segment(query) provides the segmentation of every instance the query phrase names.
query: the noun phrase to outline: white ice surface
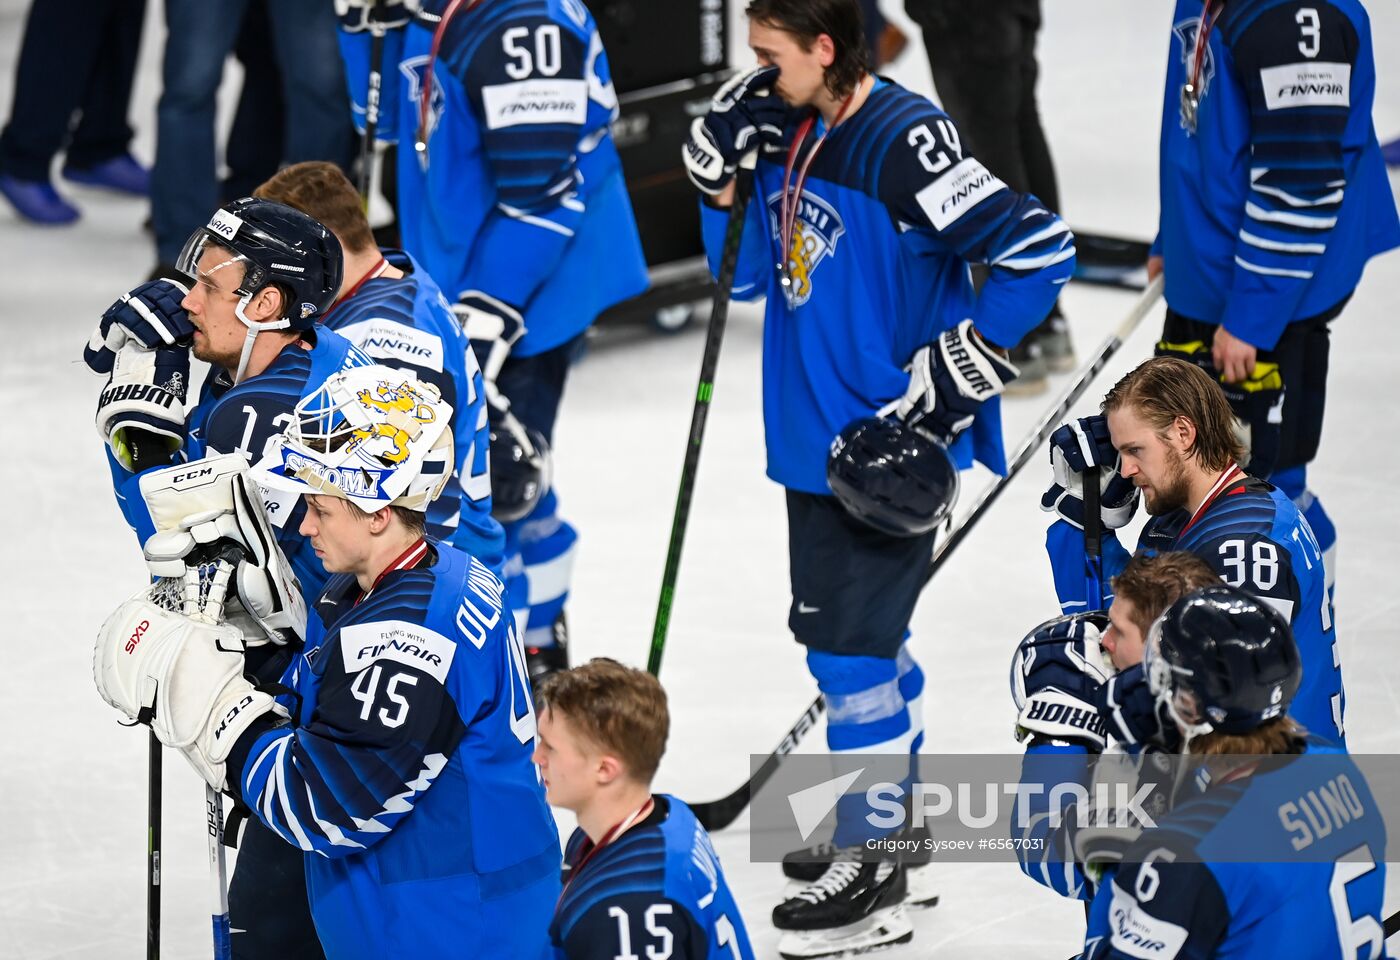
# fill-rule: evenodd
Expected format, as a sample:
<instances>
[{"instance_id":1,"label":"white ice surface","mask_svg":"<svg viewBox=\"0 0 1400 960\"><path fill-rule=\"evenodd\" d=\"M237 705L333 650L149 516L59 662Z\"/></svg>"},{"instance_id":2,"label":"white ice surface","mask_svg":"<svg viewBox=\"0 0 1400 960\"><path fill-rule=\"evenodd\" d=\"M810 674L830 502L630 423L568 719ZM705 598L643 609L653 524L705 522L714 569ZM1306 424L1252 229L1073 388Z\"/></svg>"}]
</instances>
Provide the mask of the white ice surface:
<instances>
[{"instance_id":1,"label":"white ice surface","mask_svg":"<svg viewBox=\"0 0 1400 960\"><path fill-rule=\"evenodd\" d=\"M80 226L55 231L25 227L0 203L0 326L11 338L0 354L1 500L9 517L0 570L7 621L0 656L0 956L10 958L136 957L144 951L145 735L118 726L89 679L91 640L106 614L145 581L139 555L113 504L92 416L98 382L76 359L98 314L116 295L143 277L154 261L141 204L65 187L85 211ZM770 750L815 693L785 624L788 599L782 493L764 477L759 404L760 310L738 305L728 328L663 673L671 698L674 731L657 786L692 800L716 799L747 777L750 753ZM603 654L644 664L703 339L699 328L671 338L615 328L604 331L573 375L558 430L558 478L566 514L583 533L570 617L577 659ZM1363 752L1400 750L1400 665L1394 653L1400 512L1393 505L1400 455L1395 426L1400 334L1393 324L1400 254L1376 259L1335 331L1326 437L1311 480L1340 529L1339 634L1348 689L1350 745ZM1060 0L1046 4L1040 99L1069 222L1087 229L1148 237L1153 231L1157 130L1170 3L1165 0ZM1005 673L1011 647L1028 627L1056 611L1041 545L1046 518L1037 509L1046 471L1028 468L925 593L913 621L913 646L928 676L926 714L929 752L1014 751ZM942 906L917 916L915 942L886 956L1062 959L1077 951L1083 912L1027 880L1010 864L946 866ZM209 914L200 785L179 757L166 762L164 865L165 955L208 955ZM760 956L775 956L776 936L766 916L782 890L775 866L750 863L744 821L714 838ZM1370 5L1380 73L1376 123L1383 137L1400 135L1400 5L1386 0ZM1071 285L1063 298L1082 354L1092 348L1133 303L1131 294ZM153 2L132 113L142 157L151 158L163 23ZM10 101L24 0L0 0L0 105ZM1157 316L1145 323L1102 377L1091 397L1149 352ZM922 45L915 41L891 74L916 90L931 89ZM1049 397L1009 403L1007 437L1014 444ZM968 475L965 500L988 478Z\"/></svg>"}]
</instances>

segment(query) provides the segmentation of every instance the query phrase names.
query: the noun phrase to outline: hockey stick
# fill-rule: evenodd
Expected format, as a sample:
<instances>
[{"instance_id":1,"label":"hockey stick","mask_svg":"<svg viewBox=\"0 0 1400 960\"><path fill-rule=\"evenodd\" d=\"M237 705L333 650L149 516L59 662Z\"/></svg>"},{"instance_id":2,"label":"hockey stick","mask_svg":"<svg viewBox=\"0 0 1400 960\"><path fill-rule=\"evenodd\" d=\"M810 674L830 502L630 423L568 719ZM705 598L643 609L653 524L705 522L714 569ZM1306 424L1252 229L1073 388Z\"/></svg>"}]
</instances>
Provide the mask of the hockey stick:
<instances>
[{"instance_id":1,"label":"hockey stick","mask_svg":"<svg viewBox=\"0 0 1400 960\"><path fill-rule=\"evenodd\" d=\"M358 186L363 209L368 212L371 183L371 168L379 159L374 147L379 117L382 81L382 73L385 39L385 30L382 25L372 23L370 27L371 33L370 62L366 96L365 131L361 141L359 179Z\"/></svg>"},{"instance_id":2,"label":"hockey stick","mask_svg":"<svg viewBox=\"0 0 1400 960\"><path fill-rule=\"evenodd\" d=\"M1101 555L1102 549L1102 530L1100 476L1098 468L1088 469L1082 479L1083 534L1086 558L1091 577L1091 590L1086 596L1098 599L1103 597L1102 567Z\"/></svg>"},{"instance_id":3,"label":"hockey stick","mask_svg":"<svg viewBox=\"0 0 1400 960\"><path fill-rule=\"evenodd\" d=\"M1400 912L1397 912L1384 920L1383 927L1383 936L1387 939L1400 930Z\"/></svg>"},{"instance_id":4,"label":"hockey stick","mask_svg":"<svg viewBox=\"0 0 1400 960\"><path fill-rule=\"evenodd\" d=\"M223 795L207 783L205 789L207 847L210 869L210 880L213 956L215 960L231 960L231 934L228 901L227 867L224 849ZM208 623L220 623L223 619L226 594L239 550L231 547L224 550L215 562L215 571L206 596L201 603L201 565L188 566L185 573L184 615Z\"/></svg>"},{"instance_id":5,"label":"hockey stick","mask_svg":"<svg viewBox=\"0 0 1400 960\"><path fill-rule=\"evenodd\" d=\"M701 449L728 312L749 200L752 190L757 154L755 149L742 159L736 178L735 193L728 218L697 390L693 408L688 441L674 514L667 556L654 624L647 669L654 676L658 675L670 620L679 566L698 467Z\"/></svg>"},{"instance_id":6,"label":"hockey stick","mask_svg":"<svg viewBox=\"0 0 1400 960\"><path fill-rule=\"evenodd\" d=\"M1162 292L1163 282L1160 276L1148 286L1124 320L1101 343L1094 357L1080 369L1075 379L1043 415L1013 454L1006 474L990 483L934 554L926 579L931 579L990 507L1042 446L1073 406L1154 306ZM780 744L745 783L729 795L718 800L690 805L698 821L708 830L718 830L728 826L739 816L757 791L770 779L785 758L812 727L824 708L824 698L819 694Z\"/></svg>"}]
</instances>

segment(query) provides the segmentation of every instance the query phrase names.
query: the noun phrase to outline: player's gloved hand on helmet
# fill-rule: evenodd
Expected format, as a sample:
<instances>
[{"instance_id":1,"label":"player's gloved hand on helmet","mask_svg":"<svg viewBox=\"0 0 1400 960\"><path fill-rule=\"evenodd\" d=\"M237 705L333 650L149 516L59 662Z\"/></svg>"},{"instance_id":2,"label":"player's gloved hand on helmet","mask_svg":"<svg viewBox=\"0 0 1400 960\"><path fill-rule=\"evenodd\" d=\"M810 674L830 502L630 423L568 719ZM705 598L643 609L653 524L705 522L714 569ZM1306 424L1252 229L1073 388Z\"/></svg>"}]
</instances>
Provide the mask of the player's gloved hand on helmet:
<instances>
[{"instance_id":1,"label":"player's gloved hand on helmet","mask_svg":"<svg viewBox=\"0 0 1400 960\"><path fill-rule=\"evenodd\" d=\"M149 724L160 742L181 751L204 780L220 791L226 787L226 760L235 743L256 719L265 715L286 716L269 695L256 690L244 676L244 659L237 629L201 612L191 617L154 604L145 592L121 604L100 629L94 651L93 670L95 683L102 698L127 716Z\"/></svg>"},{"instance_id":2,"label":"player's gloved hand on helmet","mask_svg":"<svg viewBox=\"0 0 1400 960\"><path fill-rule=\"evenodd\" d=\"M775 143L781 140L783 124L790 108L770 90L780 72L778 67L759 67L730 79L715 93L708 113L693 120L688 138L683 147L683 161L689 178L703 192L712 196L719 194L730 183L742 155L764 143Z\"/></svg>"},{"instance_id":3,"label":"player's gloved hand on helmet","mask_svg":"<svg viewBox=\"0 0 1400 960\"><path fill-rule=\"evenodd\" d=\"M110 373L117 354L129 340L149 349L180 346L187 349L195 330L181 304L189 289L183 285L169 279L158 279L143 283L122 296L105 311L84 350L84 360L95 373Z\"/></svg>"},{"instance_id":4,"label":"player's gloved hand on helmet","mask_svg":"<svg viewBox=\"0 0 1400 960\"><path fill-rule=\"evenodd\" d=\"M509 409L509 402L496 387L496 380L514 345L526 332L521 309L479 290L469 290L462 293L452 310L469 341L482 371L485 387L486 399L493 413L499 413Z\"/></svg>"},{"instance_id":5,"label":"player's gloved hand on helmet","mask_svg":"<svg viewBox=\"0 0 1400 960\"><path fill-rule=\"evenodd\" d=\"M180 449L183 444L186 418L185 403L189 374L189 348L181 346L164 346L151 350L130 339L116 352L108 380L99 397L95 420L98 431L123 467L134 472L137 466L134 448L142 439L153 438L162 445L162 454L167 457ZM148 458L150 453L143 451L142 458Z\"/></svg>"},{"instance_id":6,"label":"player's gloved hand on helmet","mask_svg":"<svg viewBox=\"0 0 1400 960\"><path fill-rule=\"evenodd\" d=\"M946 444L970 425L983 402L1003 392L1007 384L1019 376L1019 370L975 333L971 320L964 320L936 340L918 349L905 368L911 377L905 395L895 404L894 413L907 424Z\"/></svg>"},{"instance_id":7,"label":"player's gloved hand on helmet","mask_svg":"<svg viewBox=\"0 0 1400 960\"><path fill-rule=\"evenodd\" d=\"M409 23L421 4L415 0L335 0L335 10L341 29L348 33L356 33L368 30L375 31L385 31L404 26Z\"/></svg>"},{"instance_id":8,"label":"player's gloved hand on helmet","mask_svg":"<svg viewBox=\"0 0 1400 960\"><path fill-rule=\"evenodd\" d=\"M1019 741L1031 738L1080 744L1095 752L1102 751L1106 744L1105 724L1094 701L1097 689L1109 679L1109 669L1099 639L1107 624L1107 617L1100 612L1055 618L1041 625L1021 641L1013 658L1011 672L1013 699L1018 711L1015 734Z\"/></svg>"},{"instance_id":9,"label":"player's gloved hand on helmet","mask_svg":"<svg viewBox=\"0 0 1400 960\"><path fill-rule=\"evenodd\" d=\"M1063 424L1050 437L1050 448L1053 482L1040 501L1042 510L1056 513L1076 528L1083 529L1084 521L1083 491L1086 474L1099 484L1101 524L1107 529L1118 529L1130 521L1138 505L1139 492L1134 484L1118 472L1119 456L1111 441L1106 419L1103 415L1094 415Z\"/></svg>"},{"instance_id":10,"label":"player's gloved hand on helmet","mask_svg":"<svg viewBox=\"0 0 1400 960\"><path fill-rule=\"evenodd\" d=\"M155 577L179 577L213 552L230 550L235 565L234 582L238 607L230 597L229 611L245 610L254 628L231 612L225 618L244 627L245 645L300 643L306 635L307 611L298 581L276 541L259 486L249 478L247 461L236 452L146 473L140 480L140 490L157 531L142 546L149 570Z\"/></svg>"}]
</instances>

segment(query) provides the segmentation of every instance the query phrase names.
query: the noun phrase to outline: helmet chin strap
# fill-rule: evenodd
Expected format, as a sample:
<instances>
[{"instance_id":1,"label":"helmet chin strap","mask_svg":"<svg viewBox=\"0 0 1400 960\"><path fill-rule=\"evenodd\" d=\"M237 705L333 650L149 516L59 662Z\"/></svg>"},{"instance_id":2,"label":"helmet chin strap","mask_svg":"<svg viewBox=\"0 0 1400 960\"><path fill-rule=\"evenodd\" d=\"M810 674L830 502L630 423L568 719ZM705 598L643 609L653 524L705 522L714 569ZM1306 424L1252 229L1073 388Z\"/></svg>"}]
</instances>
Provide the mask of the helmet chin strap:
<instances>
[{"instance_id":1,"label":"helmet chin strap","mask_svg":"<svg viewBox=\"0 0 1400 960\"><path fill-rule=\"evenodd\" d=\"M266 330L287 329L290 325L290 320L286 318L267 323L259 323L250 319L244 312L254 294L248 293L241 298L235 308L235 314L248 330L242 347L238 366L233 378L233 384L240 383L244 378L258 334Z\"/></svg>"}]
</instances>

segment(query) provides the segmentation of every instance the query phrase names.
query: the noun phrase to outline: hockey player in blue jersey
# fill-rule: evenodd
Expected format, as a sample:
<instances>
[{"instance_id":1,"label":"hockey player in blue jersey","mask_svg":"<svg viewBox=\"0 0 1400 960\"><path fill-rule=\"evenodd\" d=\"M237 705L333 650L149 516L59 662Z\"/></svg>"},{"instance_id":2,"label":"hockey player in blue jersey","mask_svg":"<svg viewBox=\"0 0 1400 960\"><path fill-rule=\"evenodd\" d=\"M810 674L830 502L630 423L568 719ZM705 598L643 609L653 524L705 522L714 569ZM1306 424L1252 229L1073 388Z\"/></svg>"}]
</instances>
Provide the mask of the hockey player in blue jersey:
<instances>
[{"instance_id":1,"label":"hockey player in blue jersey","mask_svg":"<svg viewBox=\"0 0 1400 960\"><path fill-rule=\"evenodd\" d=\"M1017 714L1015 737L1028 745L1021 782L1047 783L1060 779L1083 757L1083 781L1089 778L1088 758L1104 753L1143 757L1180 746L1173 730L1158 730L1153 743L1143 742L1141 729L1147 717L1156 716L1156 704L1140 669L1151 624L1181 596L1222 581L1204 560L1183 550L1156 554L1136 553L1113 579L1113 600L1108 610L1059 617L1038 626L1021 641L1012 660L1011 683ZM1064 896L1089 900L1094 892L1073 856L1073 837L1064 823L1052 821L1048 790L1017 799L1016 819L1018 844L1018 860L1024 873ZM1132 773L1140 779L1154 772L1148 761L1135 764Z\"/></svg>"},{"instance_id":2,"label":"hockey player in blue jersey","mask_svg":"<svg viewBox=\"0 0 1400 960\"><path fill-rule=\"evenodd\" d=\"M155 535L180 533L205 507L201 500L202 480L223 468L151 476L153 469L175 462L208 461L221 453L254 459L290 419L297 401L338 369L370 362L346 340L320 325L342 285L342 257L332 234L321 224L290 207L250 198L226 205L189 239L178 261L191 286L161 280L142 284L118 300L104 315L84 354L89 366L110 376L98 403L97 426L111 448L109 460L118 502L158 576L163 563L179 563L181 547ZM234 957L274 956L312 960L322 955L305 901L301 862L259 824L247 824L230 890ZM276 538L282 552L261 550L262 566L243 568L264 580L261 600L243 594L248 612L262 620L264 641L249 648L247 669L262 680L275 681L302 638L305 601L323 586L327 575L298 527L302 508L294 498L273 497L266 502L272 532L254 543ZM196 405L185 412L190 354L211 364ZM272 559L285 555L296 580Z\"/></svg>"},{"instance_id":3,"label":"hockey player in blue jersey","mask_svg":"<svg viewBox=\"0 0 1400 960\"><path fill-rule=\"evenodd\" d=\"M1112 531L1129 521L1140 492L1150 519L1139 535L1138 550L1187 550L1202 558L1229 584L1246 589L1274 604L1289 620L1304 662L1303 683L1292 706L1293 715L1313 735L1344 745L1344 689L1322 553L1309 524L1284 491L1239 469L1245 454L1235 432L1232 410L1212 378L1197 366L1173 357L1154 357L1124 376L1105 396L1102 415L1067 424L1051 437L1055 481L1042 499L1042 508L1060 515L1046 535L1057 591L1066 613L1105 607L1111 598L1104 589L1128 558ZM1083 476L1088 471L1102 487L1102 524L1107 530L1099 562L1087 559L1081 532ZM1155 718L1143 717L1145 735L1155 729Z\"/></svg>"},{"instance_id":4,"label":"hockey player in blue jersey","mask_svg":"<svg viewBox=\"0 0 1400 960\"><path fill-rule=\"evenodd\" d=\"M696 118L683 154L689 175L703 194L702 223L712 268L717 268L739 159L762 144L735 275L734 295L743 300L766 296L763 387L768 476L786 488L792 585L789 626L808 651L808 665L827 701L829 747L835 751L910 754L921 745L923 675L905 644L910 620L934 547L933 523L902 525L901 508L921 496L918 480L894 470L854 496L872 501L867 520L887 509L890 519L879 530L846 511L828 483L829 448L848 426L886 409L896 415L859 436L899 445L914 427L947 444L961 467L978 458L994 470L1004 469L997 395L1017 373L1004 354L1046 315L1073 268L1074 244L1067 227L1034 198L1015 194L963 150L954 125L933 103L869 72L856 0L756 0L748 5L749 39L761 66L720 89L707 116ZM786 931L845 927L899 900L905 879L898 864L836 861L826 877L775 910L774 922ZM870 839L859 796L840 803L835 845L851 849ZM866 478L883 463L853 432L842 443L843 465ZM986 263L990 275L979 296L975 296L967 264Z\"/></svg>"},{"instance_id":5,"label":"hockey player in blue jersey","mask_svg":"<svg viewBox=\"0 0 1400 960\"><path fill-rule=\"evenodd\" d=\"M451 543L499 572L503 559L504 533L492 514L492 492L488 471L489 432L482 379L476 358L436 284L408 253L377 247L355 188L336 164L311 161L285 167L255 190L256 196L297 208L332 230L341 247L345 265L338 297L323 321L328 328L345 337L375 362L402 369L435 386L454 411L453 433L457 459L455 481L427 509L428 536Z\"/></svg>"},{"instance_id":6,"label":"hockey player in blue jersey","mask_svg":"<svg viewBox=\"0 0 1400 960\"><path fill-rule=\"evenodd\" d=\"M1400 245L1400 220L1371 118L1377 80L1369 20L1361 0L1178 0L1172 23L1160 143L1160 226L1148 272L1164 269L1168 310L1158 351L1199 362L1221 380L1234 409L1253 435L1247 472L1279 486L1303 511L1321 546L1333 585L1335 528L1307 483L1306 466L1316 455L1322 430L1332 321L1342 312L1370 258Z\"/></svg>"},{"instance_id":7,"label":"hockey player in blue jersey","mask_svg":"<svg viewBox=\"0 0 1400 960\"><path fill-rule=\"evenodd\" d=\"M576 813L579 825L566 845L564 889L549 930L556 960L605 960L643 955L681 960L752 960L754 955L741 917L707 833L684 803L673 796L652 793L651 781L663 755L669 730L668 700L659 682L648 673L602 658L549 677L539 687L537 702L539 730L535 752L550 804Z\"/></svg>"},{"instance_id":8,"label":"hockey player in blue jersey","mask_svg":"<svg viewBox=\"0 0 1400 960\"><path fill-rule=\"evenodd\" d=\"M539 957L546 949L549 918L559 892L558 838L531 757L536 725L522 649L498 578L474 557L424 539L424 509L450 480L454 464L450 409L428 385L403 372L374 365L336 374L298 405L294 419L251 474L231 476L228 490L246 489L251 479L309 501L301 529L333 575L310 623L305 649L288 668L279 702L244 678L241 630L229 623L200 623L135 598L110 619L99 639L95 671L104 698L131 716L141 715L149 690L165 691L150 720L158 737L181 750L207 783L236 797L285 844L303 851L312 916L328 957L448 956ZM134 625L150 623L131 653L124 651Z\"/></svg>"},{"instance_id":9,"label":"hockey player in blue jersey","mask_svg":"<svg viewBox=\"0 0 1400 960\"><path fill-rule=\"evenodd\" d=\"M1061 847L1037 865L1053 888L1092 899L1083 960L1136 957L1186 958L1303 956L1314 958L1378 957L1383 947L1381 917L1386 829L1361 773L1343 751L1309 736L1286 712L1304 669L1287 623L1270 604L1227 584L1193 591L1173 604L1148 633L1145 664L1155 708L1170 724L1175 752L1195 756L1208 778L1175 764L1153 788L1169 803L1148 815L1152 822L1145 830L1140 813L1106 820L1065 810ZM1083 615L1063 620L1057 638L1042 630L1034 651L1042 663L1023 673L1017 694L1018 726L1026 722L1025 697L1057 699L1099 685L1096 630L1083 631ZM1035 735L1028 746L1022 780L1047 789L1079 769L1074 759L1094 753L1103 744L1086 727L1049 729L1032 721ZM1336 792L1339 777L1346 779L1346 816L1335 821L1323 803L1305 813L1296 805Z\"/></svg>"},{"instance_id":10,"label":"hockey player in blue jersey","mask_svg":"<svg viewBox=\"0 0 1400 960\"><path fill-rule=\"evenodd\" d=\"M406 6L351 0L343 5L343 43L353 103L364 104L371 44L365 16L396 25L386 38L383 135L398 142L398 210L404 246L445 291L479 355L497 432L510 427L507 407L528 432L507 444L518 455L493 457L493 473L540 458L552 437L568 369L581 352L586 330L603 310L646 289L646 267L609 124L618 114L610 70L593 18L581 0L424 0L410 16ZM518 516L498 512L506 526L509 553L519 553L529 582L527 598L512 598L529 612L525 640L535 674L566 663L564 615L577 532L558 515L558 497L552 489ZM507 474L495 484L498 494L519 479ZM536 467L526 488L541 487Z\"/></svg>"}]
</instances>

